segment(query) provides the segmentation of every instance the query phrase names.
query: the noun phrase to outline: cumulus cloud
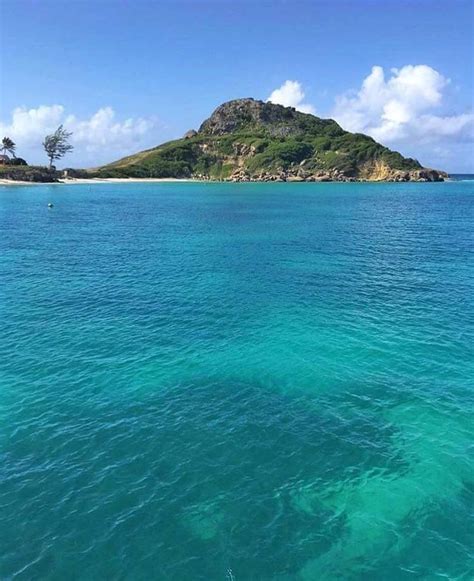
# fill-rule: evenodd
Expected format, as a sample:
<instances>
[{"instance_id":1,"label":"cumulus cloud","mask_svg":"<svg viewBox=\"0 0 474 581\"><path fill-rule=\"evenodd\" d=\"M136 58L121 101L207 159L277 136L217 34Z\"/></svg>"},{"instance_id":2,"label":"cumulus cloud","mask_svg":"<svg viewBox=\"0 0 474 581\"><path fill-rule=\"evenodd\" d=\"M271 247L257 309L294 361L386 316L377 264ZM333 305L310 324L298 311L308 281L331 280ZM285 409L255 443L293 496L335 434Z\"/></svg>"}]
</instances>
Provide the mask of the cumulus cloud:
<instances>
[{"instance_id":1,"label":"cumulus cloud","mask_svg":"<svg viewBox=\"0 0 474 581\"><path fill-rule=\"evenodd\" d=\"M292 107L304 113L308 113L315 114L315 108L310 104L304 103L305 95L301 83L291 80L286 80L281 87L277 88L271 93L267 100L273 103Z\"/></svg>"},{"instance_id":2,"label":"cumulus cloud","mask_svg":"<svg viewBox=\"0 0 474 581\"><path fill-rule=\"evenodd\" d=\"M157 120L153 118L130 118L117 121L115 111L110 107L101 108L88 118L82 119L73 114L66 114L65 108L61 105L45 105L30 109L19 107L13 110L10 122L0 124L0 134L9 136L16 142L18 155L34 162L38 162L42 160L41 144L45 135L52 132L62 123L68 131L73 131L71 142L75 147L74 152L68 156L68 163L102 163L113 159L117 156L128 154L146 144L146 139L151 137L152 130L157 127Z\"/></svg>"},{"instance_id":3,"label":"cumulus cloud","mask_svg":"<svg viewBox=\"0 0 474 581\"><path fill-rule=\"evenodd\" d=\"M41 141L47 132L54 130L60 124L64 117L64 107L56 104L51 106L41 106L36 109L28 109L21 107L14 109L12 113L12 117L9 123L0 123L0 134L6 134L20 145L29 146L37 141Z\"/></svg>"},{"instance_id":4,"label":"cumulus cloud","mask_svg":"<svg viewBox=\"0 0 474 581\"><path fill-rule=\"evenodd\" d=\"M337 97L331 116L339 122L345 130L367 133L383 143L390 144L407 142L413 140L420 142L435 142L441 139L455 138L461 140L472 138L474 123L474 113L467 113L452 115L436 115L438 109L442 106L445 91L451 81L428 65L407 65L399 69L391 69L391 75L387 78L382 67L374 66L371 72L363 81L360 89Z\"/></svg>"}]
</instances>

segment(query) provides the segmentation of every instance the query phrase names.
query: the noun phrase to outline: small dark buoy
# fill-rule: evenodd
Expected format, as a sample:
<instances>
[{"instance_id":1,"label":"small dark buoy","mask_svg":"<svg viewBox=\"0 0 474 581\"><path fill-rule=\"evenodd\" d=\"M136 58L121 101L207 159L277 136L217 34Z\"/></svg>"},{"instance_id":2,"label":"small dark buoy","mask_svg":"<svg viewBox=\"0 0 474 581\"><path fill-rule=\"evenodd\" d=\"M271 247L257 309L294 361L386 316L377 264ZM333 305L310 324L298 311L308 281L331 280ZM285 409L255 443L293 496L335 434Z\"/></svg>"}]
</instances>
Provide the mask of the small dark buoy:
<instances>
[{"instance_id":1,"label":"small dark buoy","mask_svg":"<svg viewBox=\"0 0 474 581\"><path fill-rule=\"evenodd\" d=\"M53 206L54 208L53 203L49 202L48 204L48 208L53 208Z\"/></svg>"}]
</instances>

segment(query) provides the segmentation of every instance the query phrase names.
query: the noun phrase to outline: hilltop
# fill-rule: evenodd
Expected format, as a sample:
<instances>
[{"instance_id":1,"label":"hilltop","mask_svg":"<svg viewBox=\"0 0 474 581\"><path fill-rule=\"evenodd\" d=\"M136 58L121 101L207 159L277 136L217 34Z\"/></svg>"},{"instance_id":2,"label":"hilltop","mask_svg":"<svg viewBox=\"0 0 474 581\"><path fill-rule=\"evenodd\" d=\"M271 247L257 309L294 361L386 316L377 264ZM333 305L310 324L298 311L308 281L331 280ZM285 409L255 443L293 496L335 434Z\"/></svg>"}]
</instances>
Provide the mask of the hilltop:
<instances>
[{"instance_id":1,"label":"hilltop","mask_svg":"<svg viewBox=\"0 0 474 581\"><path fill-rule=\"evenodd\" d=\"M198 131L191 130L182 138L130 156L91 171L90 174L99 177L162 177L208 179L235 181L440 181L447 177L446 172L424 168L418 161L386 148L367 135L344 131L334 120L324 119L273 103L246 98L227 102L219 106L208 119L203 122Z\"/></svg>"}]
</instances>

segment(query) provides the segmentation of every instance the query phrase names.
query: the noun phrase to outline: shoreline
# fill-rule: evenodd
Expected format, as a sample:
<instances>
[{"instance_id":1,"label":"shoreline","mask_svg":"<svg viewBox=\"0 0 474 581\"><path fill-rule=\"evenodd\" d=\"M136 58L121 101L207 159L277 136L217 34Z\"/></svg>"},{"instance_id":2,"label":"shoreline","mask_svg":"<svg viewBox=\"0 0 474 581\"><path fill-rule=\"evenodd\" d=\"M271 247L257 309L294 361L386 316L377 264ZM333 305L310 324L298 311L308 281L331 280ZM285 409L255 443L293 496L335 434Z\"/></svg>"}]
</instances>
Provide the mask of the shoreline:
<instances>
[{"instance_id":1,"label":"shoreline","mask_svg":"<svg viewBox=\"0 0 474 581\"><path fill-rule=\"evenodd\" d=\"M52 186L59 185L85 184L108 183L148 183L185 182L198 182L202 180L186 178L106 178L66 178L56 182L37 182L17 180L0 179L0 185L6 186L13 185L48 185Z\"/></svg>"},{"instance_id":2,"label":"shoreline","mask_svg":"<svg viewBox=\"0 0 474 581\"><path fill-rule=\"evenodd\" d=\"M370 184L393 183L436 183L438 182L426 182L411 180L404 182L399 182L387 180L357 180L350 182L342 180L314 181L295 181L291 180L285 181L237 181L235 182L223 180L205 180L193 178L66 178L56 182L37 182L20 180L0 179L0 186L35 186L48 185L50 186L95 184L106 183L221 183L314 183L351 183ZM443 183L457 181L448 177L438 183Z\"/></svg>"}]
</instances>

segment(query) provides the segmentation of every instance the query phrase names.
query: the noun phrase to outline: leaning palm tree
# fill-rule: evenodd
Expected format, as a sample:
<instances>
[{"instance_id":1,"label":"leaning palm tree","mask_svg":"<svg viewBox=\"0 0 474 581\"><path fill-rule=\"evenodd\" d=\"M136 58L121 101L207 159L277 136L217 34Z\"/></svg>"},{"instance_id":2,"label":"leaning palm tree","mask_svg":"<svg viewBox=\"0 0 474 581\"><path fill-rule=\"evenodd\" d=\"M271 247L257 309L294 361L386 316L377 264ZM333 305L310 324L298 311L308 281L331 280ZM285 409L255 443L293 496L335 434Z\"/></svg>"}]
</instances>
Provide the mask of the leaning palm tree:
<instances>
[{"instance_id":1,"label":"leaning palm tree","mask_svg":"<svg viewBox=\"0 0 474 581\"><path fill-rule=\"evenodd\" d=\"M14 143L12 139L8 137L4 137L2 140L2 145L1 150L3 151L3 155L4 155L8 152L9 153L14 157L15 157L16 144ZM3 163L5 163L5 159L3 159Z\"/></svg>"}]
</instances>

